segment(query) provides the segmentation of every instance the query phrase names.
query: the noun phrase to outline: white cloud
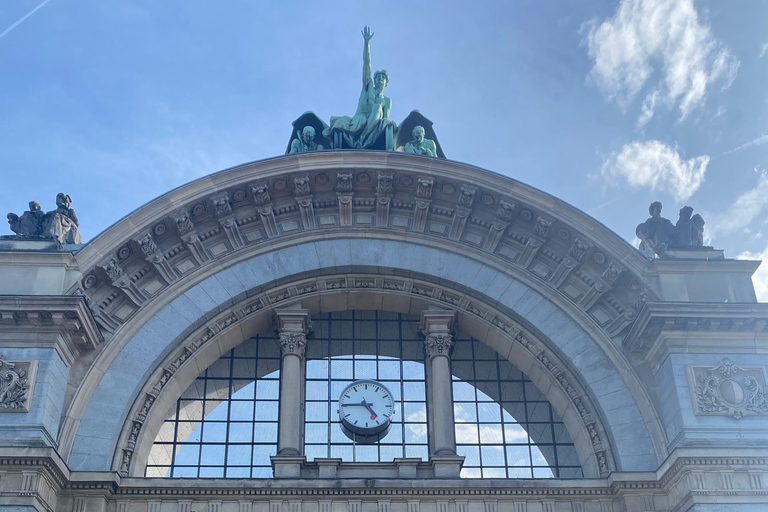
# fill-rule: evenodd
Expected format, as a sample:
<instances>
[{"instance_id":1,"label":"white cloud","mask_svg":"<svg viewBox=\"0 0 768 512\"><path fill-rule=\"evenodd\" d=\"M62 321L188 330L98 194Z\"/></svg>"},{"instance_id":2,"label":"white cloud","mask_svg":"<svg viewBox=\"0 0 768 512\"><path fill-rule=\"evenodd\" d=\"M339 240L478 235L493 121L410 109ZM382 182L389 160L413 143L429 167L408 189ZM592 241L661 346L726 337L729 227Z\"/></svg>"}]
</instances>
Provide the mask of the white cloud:
<instances>
[{"instance_id":1,"label":"white cloud","mask_svg":"<svg viewBox=\"0 0 768 512\"><path fill-rule=\"evenodd\" d=\"M639 128L642 128L653 116L655 112L656 106L660 92L659 90L656 90L651 93L647 95L641 106L641 114L639 118L637 123Z\"/></svg>"},{"instance_id":2,"label":"white cloud","mask_svg":"<svg viewBox=\"0 0 768 512\"><path fill-rule=\"evenodd\" d=\"M709 25L700 21L692 0L622 0L612 18L591 26L586 38L589 56L595 62L590 75L607 97L626 109L659 68L661 74L653 95L657 90L663 97L650 99L646 97L638 124L642 126L651 118L657 98L671 107L678 104L681 121L704 102L708 85L720 79L724 80L724 88L728 87L736 77L740 62L731 52L712 36Z\"/></svg>"},{"instance_id":3,"label":"white cloud","mask_svg":"<svg viewBox=\"0 0 768 512\"><path fill-rule=\"evenodd\" d=\"M768 247L761 252L757 252L755 253L747 251L743 252L737 256L737 259L750 260L760 260L763 262L752 277L754 286L758 301L764 302L768 301Z\"/></svg>"},{"instance_id":4,"label":"white cloud","mask_svg":"<svg viewBox=\"0 0 768 512\"><path fill-rule=\"evenodd\" d=\"M760 55L759 53L758 59L760 59L765 56L766 52L768 52L768 43L766 43L762 45Z\"/></svg>"},{"instance_id":5,"label":"white cloud","mask_svg":"<svg viewBox=\"0 0 768 512\"><path fill-rule=\"evenodd\" d=\"M714 224L714 232L718 233L723 232L731 232L747 227L755 217L765 210L768 205L768 173L762 172L756 185L751 189L739 196L733 204L727 209L725 213L719 215Z\"/></svg>"},{"instance_id":6,"label":"white cloud","mask_svg":"<svg viewBox=\"0 0 768 512\"><path fill-rule=\"evenodd\" d=\"M676 149L668 146L660 141L651 140L646 142L636 141L624 145L620 153L613 153L604 162L601 168L602 176L614 181L619 178L624 178L631 186L636 187L648 186L653 190L660 190L671 194L679 201L686 201L703 183L706 170L710 157L705 155L685 160L679 155Z\"/></svg>"},{"instance_id":7,"label":"white cloud","mask_svg":"<svg viewBox=\"0 0 768 512\"><path fill-rule=\"evenodd\" d=\"M759 146L768 143L768 135L762 135L750 141L726 152L722 154L724 155L729 154L738 151L751 147L755 146Z\"/></svg>"}]
</instances>

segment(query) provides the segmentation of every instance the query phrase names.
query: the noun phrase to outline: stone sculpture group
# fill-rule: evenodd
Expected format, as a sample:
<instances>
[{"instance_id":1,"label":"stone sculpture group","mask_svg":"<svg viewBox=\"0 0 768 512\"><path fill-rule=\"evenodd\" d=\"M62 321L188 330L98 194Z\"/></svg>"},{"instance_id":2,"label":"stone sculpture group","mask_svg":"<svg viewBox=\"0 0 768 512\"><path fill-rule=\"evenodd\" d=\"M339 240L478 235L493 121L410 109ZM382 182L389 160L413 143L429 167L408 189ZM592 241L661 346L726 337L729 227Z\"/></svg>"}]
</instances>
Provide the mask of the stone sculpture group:
<instances>
[{"instance_id":1,"label":"stone sculpture group","mask_svg":"<svg viewBox=\"0 0 768 512\"><path fill-rule=\"evenodd\" d=\"M34 238L53 239L59 247L69 244L78 244L82 243L81 237L78 230L79 222L74 210L70 206L72 202L70 196L64 193L59 193L56 197L57 209L44 213L36 200L29 203L29 209L20 216L13 213L8 213L7 218L10 228L19 238Z\"/></svg>"},{"instance_id":2,"label":"stone sculpture group","mask_svg":"<svg viewBox=\"0 0 768 512\"><path fill-rule=\"evenodd\" d=\"M640 246L641 250L649 251L661 256L669 249L677 249L695 247L703 247L704 220L699 214L693 215L693 207L685 206L680 209L678 222L673 225L671 221L661 216L662 204L657 201L651 204L649 208L650 218L636 227L636 235L641 241Z\"/></svg>"},{"instance_id":3,"label":"stone sculpture group","mask_svg":"<svg viewBox=\"0 0 768 512\"><path fill-rule=\"evenodd\" d=\"M389 117L392 105L392 100L382 93L390 81L387 70L379 70L372 74L370 47L370 42L374 34L367 25L362 31L364 41L363 54L362 87L356 112L353 116L331 116L329 126L308 112L304 117L309 114L316 125L322 125L321 135L332 149L374 149L397 150L413 154L438 157L438 150L435 141L426 137L427 131L422 125L416 125L411 131L412 139L403 145L397 145L398 132L403 131L404 125L409 124L404 133L414 124L404 122L399 128L397 123ZM288 153L292 154L316 151L327 149L324 145L314 141L317 134L316 127L305 125L295 131L295 137L291 140ZM414 111L415 116L426 120L418 111Z\"/></svg>"}]
</instances>

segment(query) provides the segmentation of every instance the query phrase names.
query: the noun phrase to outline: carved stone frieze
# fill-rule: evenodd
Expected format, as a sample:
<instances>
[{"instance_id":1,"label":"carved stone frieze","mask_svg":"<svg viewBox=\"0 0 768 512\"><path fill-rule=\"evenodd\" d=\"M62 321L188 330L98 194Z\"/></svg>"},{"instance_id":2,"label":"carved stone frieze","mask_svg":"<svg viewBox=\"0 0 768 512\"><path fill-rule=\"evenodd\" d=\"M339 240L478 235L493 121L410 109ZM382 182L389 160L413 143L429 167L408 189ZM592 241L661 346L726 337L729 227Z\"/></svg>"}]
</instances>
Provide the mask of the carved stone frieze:
<instances>
[{"instance_id":1,"label":"carved stone frieze","mask_svg":"<svg viewBox=\"0 0 768 512\"><path fill-rule=\"evenodd\" d=\"M700 415L714 415L729 416L737 420L747 416L768 416L768 380L765 367L741 367L725 357L715 366L687 366L687 370L695 414Z\"/></svg>"}]
</instances>

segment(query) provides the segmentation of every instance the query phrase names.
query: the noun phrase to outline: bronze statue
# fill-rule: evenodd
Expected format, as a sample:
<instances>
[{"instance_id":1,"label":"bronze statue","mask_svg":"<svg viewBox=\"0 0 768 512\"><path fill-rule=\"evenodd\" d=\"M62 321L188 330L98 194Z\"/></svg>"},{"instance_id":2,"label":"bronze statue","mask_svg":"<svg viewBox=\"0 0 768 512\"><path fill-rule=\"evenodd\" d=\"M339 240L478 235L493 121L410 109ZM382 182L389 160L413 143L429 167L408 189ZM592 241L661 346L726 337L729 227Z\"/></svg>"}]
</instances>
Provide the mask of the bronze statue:
<instances>
[{"instance_id":1,"label":"bronze statue","mask_svg":"<svg viewBox=\"0 0 768 512\"><path fill-rule=\"evenodd\" d=\"M292 141L291 144L290 154L324 150L323 146L314 142L314 138L316 134L315 129L311 126L306 126L301 130L297 130L297 138Z\"/></svg>"},{"instance_id":2,"label":"bronze statue","mask_svg":"<svg viewBox=\"0 0 768 512\"><path fill-rule=\"evenodd\" d=\"M393 131L396 123L389 118L392 103L390 99L382 94L389 81L389 76L386 70L376 71L371 78L370 41L374 35L367 26L361 31L364 39L363 60L362 87L359 99L357 110L353 117L343 116L331 117L330 126L323 131L323 135L327 137L339 135L350 148L370 148L386 130L390 125ZM334 148L339 149L335 142ZM331 139L336 141L336 136Z\"/></svg>"},{"instance_id":3,"label":"bronze statue","mask_svg":"<svg viewBox=\"0 0 768 512\"><path fill-rule=\"evenodd\" d=\"M412 131L413 140L406 143L404 150L407 153L423 155L435 157L437 156L437 149L435 144L432 140L425 138L425 129L418 124Z\"/></svg>"}]
</instances>

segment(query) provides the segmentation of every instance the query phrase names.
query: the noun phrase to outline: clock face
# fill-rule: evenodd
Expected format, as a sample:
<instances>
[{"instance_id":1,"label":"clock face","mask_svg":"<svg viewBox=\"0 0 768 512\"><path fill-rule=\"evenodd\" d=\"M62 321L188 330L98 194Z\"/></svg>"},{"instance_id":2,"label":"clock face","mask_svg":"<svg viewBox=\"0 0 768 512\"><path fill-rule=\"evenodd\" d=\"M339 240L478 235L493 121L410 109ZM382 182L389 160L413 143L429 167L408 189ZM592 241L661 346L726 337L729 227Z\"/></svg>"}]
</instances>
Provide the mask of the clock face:
<instances>
[{"instance_id":1,"label":"clock face","mask_svg":"<svg viewBox=\"0 0 768 512\"><path fill-rule=\"evenodd\" d=\"M387 434L391 426L391 421L394 410L394 399L388 389L380 383L370 380L361 380L352 383L343 390L339 398L339 412L342 428L347 436L359 443L370 443L378 441Z\"/></svg>"}]
</instances>

